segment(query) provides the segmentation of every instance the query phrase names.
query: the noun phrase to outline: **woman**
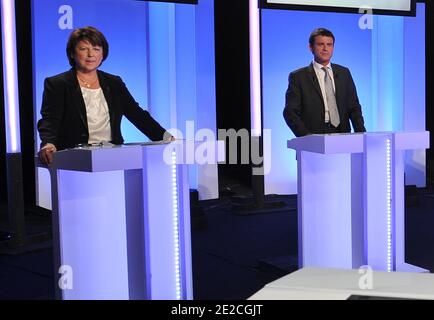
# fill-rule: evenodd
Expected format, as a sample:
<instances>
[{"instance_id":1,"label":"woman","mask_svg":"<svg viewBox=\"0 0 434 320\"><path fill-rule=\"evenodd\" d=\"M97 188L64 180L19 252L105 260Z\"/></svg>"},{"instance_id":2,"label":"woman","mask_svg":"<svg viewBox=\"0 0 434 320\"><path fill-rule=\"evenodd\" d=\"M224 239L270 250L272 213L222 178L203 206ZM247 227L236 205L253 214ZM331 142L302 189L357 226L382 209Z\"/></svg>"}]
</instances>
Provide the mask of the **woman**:
<instances>
[{"instance_id":1,"label":"woman","mask_svg":"<svg viewBox=\"0 0 434 320\"><path fill-rule=\"evenodd\" d=\"M38 153L42 163L51 164L54 152L67 148L72 148L80 144L89 144L105 142L116 144L122 144L124 140L121 133L121 121L123 114L142 132L154 141L174 138L151 117L149 113L141 108L133 98L120 77L98 70L103 61L107 58L109 50L108 42L100 31L92 27L74 29L69 38L66 49L67 57L72 68L68 71L52 77L45 79L41 113L42 117L38 122L38 129L41 140L41 148Z\"/></svg>"}]
</instances>

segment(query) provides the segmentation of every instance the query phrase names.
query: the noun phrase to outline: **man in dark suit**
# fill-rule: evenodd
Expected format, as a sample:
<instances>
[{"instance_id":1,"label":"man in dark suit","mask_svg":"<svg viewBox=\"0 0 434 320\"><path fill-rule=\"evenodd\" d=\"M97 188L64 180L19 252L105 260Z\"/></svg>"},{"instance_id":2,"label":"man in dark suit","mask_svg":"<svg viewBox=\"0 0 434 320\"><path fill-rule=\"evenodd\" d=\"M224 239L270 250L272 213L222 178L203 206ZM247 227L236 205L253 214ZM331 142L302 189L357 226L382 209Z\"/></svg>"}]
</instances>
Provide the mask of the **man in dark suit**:
<instances>
[{"instance_id":1,"label":"man in dark suit","mask_svg":"<svg viewBox=\"0 0 434 320\"><path fill-rule=\"evenodd\" d=\"M308 66L291 72L289 76L285 107L283 114L287 124L297 137L310 134L339 133L351 132L350 121L355 132L365 132L364 121L354 82L348 68L335 64L330 63L333 53L335 38L331 31L320 27L312 32L309 39L309 47L314 57L314 61Z\"/></svg>"}]
</instances>

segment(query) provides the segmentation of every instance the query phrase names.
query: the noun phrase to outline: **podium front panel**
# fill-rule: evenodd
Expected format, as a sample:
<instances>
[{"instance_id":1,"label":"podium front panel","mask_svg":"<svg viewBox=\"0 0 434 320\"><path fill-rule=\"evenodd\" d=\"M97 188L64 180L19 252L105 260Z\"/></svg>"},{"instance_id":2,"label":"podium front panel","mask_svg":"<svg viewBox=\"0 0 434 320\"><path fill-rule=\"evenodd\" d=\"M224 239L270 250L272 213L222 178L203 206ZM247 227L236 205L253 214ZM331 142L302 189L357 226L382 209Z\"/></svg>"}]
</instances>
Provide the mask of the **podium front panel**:
<instances>
[{"instance_id":1,"label":"podium front panel","mask_svg":"<svg viewBox=\"0 0 434 320\"><path fill-rule=\"evenodd\" d=\"M57 175L59 200L58 208L61 267L69 272L60 279L60 284L63 294L63 299L129 299L128 271L127 231L125 202L124 171L93 173L59 170Z\"/></svg>"},{"instance_id":2,"label":"podium front panel","mask_svg":"<svg viewBox=\"0 0 434 320\"><path fill-rule=\"evenodd\" d=\"M352 158L350 154L331 154L327 155L302 151L298 155L299 172L305 173L299 176L299 204L298 208L301 237L299 243L299 252L300 266L322 266L342 268L352 268L362 253L360 234L353 230L358 227L353 224L352 216L361 217L361 210L354 207L351 199L355 188L361 189L359 179L355 185L352 179ZM353 253L354 247L359 249ZM358 176L354 173L354 179Z\"/></svg>"}]
</instances>

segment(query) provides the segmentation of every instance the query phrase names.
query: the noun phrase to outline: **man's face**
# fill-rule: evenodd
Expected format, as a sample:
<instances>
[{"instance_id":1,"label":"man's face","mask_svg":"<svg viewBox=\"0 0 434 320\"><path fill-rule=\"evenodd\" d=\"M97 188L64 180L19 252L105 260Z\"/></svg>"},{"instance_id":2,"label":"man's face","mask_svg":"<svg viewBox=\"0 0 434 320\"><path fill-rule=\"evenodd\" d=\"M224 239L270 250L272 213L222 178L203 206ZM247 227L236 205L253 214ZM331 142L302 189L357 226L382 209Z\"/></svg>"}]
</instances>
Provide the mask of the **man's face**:
<instances>
[{"instance_id":1,"label":"man's face","mask_svg":"<svg viewBox=\"0 0 434 320\"><path fill-rule=\"evenodd\" d=\"M314 56L315 61L323 65L327 65L330 61L332 57L334 48L334 42L332 37L322 36L317 36L316 35L314 44L309 46Z\"/></svg>"}]
</instances>

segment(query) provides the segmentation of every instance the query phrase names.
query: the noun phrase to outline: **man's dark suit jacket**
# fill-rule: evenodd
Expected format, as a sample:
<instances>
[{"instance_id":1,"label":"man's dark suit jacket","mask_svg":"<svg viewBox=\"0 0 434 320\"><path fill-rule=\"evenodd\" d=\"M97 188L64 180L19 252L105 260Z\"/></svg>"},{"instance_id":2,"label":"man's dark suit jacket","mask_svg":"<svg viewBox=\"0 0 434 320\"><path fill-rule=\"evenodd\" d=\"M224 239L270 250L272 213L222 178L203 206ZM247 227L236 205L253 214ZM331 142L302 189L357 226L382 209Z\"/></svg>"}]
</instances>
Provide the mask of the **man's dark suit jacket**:
<instances>
[{"instance_id":1,"label":"man's dark suit jacket","mask_svg":"<svg viewBox=\"0 0 434 320\"><path fill-rule=\"evenodd\" d=\"M286 99L285 108L283 114L287 124L297 137L312 134L319 134L324 133L325 113L325 108L323 98L318 80L312 64L308 66L290 73L288 88L286 92ZM351 132L350 119L355 132L365 132L364 121L354 82L348 68L335 64L331 64L334 76L336 100L340 119L339 132Z\"/></svg>"},{"instance_id":2,"label":"man's dark suit jacket","mask_svg":"<svg viewBox=\"0 0 434 320\"><path fill-rule=\"evenodd\" d=\"M38 122L38 129L42 141L41 147L47 143L51 143L55 145L58 150L75 147L78 144L84 144L88 143L89 136L85 103L82 94L76 75L75 69L72 69L64 73L51 77L45 79L44 87L43 100L41 110L42 117ZM112 138L112 143L117 144L122 144L124 140L121 133L121 121L123 114L142 132L152 140L155 141L162 140L166 130L162 127L151 117L149 113L140 107L131 95L120 77L104 72L98 71L99 82L107 102L109 112Z\"/></svg>"}]
</instances>

